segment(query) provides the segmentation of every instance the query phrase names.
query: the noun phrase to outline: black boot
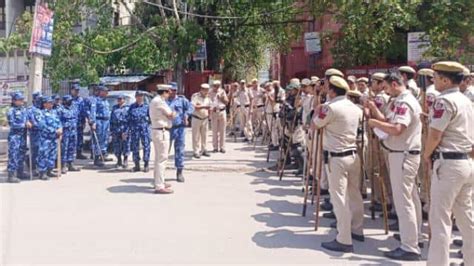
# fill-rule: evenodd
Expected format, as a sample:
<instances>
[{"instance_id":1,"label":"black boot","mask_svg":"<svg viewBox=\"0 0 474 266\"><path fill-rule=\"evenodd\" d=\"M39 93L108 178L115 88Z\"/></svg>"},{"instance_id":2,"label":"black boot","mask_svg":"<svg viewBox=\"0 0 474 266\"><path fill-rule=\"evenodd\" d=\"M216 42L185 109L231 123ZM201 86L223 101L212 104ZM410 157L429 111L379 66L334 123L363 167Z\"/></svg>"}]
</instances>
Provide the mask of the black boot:
<instances>
[{"instance_id":1,"label":"black boot","mask_svg":"<svg viewBox=\"0 0 474 266\"><path fill-rule=\"evenodd\" d=\"M66 174L67 172L67 166L63 164L61 170L61 174Z\"/></svg>"},{"instance_id":2,"label":"black boot","mask_svg":"<svg viewBox=\"0 0 474 266\"><path fill-rule=\"evenodd\" d=\"M144 164L144 171L145 173L149 172L149 165L148 161L145 161Z\"/></svg>"},{"instance_id":3,"label":"black boot","mask_svg":"<svg viewBox=\"0 0 474 266\"><path fill-rule=\"evenodd\" d=\"M81 171L80 170L80 169L75 167L72 162L69 162L68 165L68 171L75 172Z\"/></svg>"},{"instance_id":4,"label":"black boot","mask_svg":"<svg viewBox=\"0 0 474 266\"><path fill-rule=\"evenodd\" d=\"M94 160L94 165L99 167L103 167L104 165L104 163L102 161L100 156L96 156Z\"/></svg>"},{"instance_id":5,"label":"black boot","mask_svg":"<svg viewBox=\"0 0 474 266\"><path fill-rule=\"evenodd\" d=\"M10 183L19 183L22 181L16 177L14 173L15 172L8 172L8 177L7 181Z\"/></svg>"},{"instance_id":6,"label":"black boot","mask_svg":"<svg viewBox=\"0 0 474 266\"><path fill-rule=\"evenodd\" d=\"M21 180L25 180L30 178L30 175L24 172L23 169L21 169L17 171L17 173L16 177Z\"/></svg>"},{"instance_id":7,"label":"black boot","mask_svg":"<svg viewBox=\"0 0 474 266\"><path fill-rule=\"evenodd\" d=\"M177 182L183 183L184 181L185 183L185 179L182 173L183 173L183 169L177 169Z\"/></svg>"},{"instance_id":8,"label":"black boot","mask_svg":"<svg viewBox=\"0 0 474 266\"><path fill-rule=\"evenodd\" d=\"M134 162L135 165L133 169L132 170L133 172L137 172L140 171L140 163L137 161Z\"/></svg>"},{"instance_id":9,"label":"black boot","mask_svg":"<svg viewBox=\"0 0 474 266\"><path fill-rule=\"evenodd\" d=\"M56 177L56 175L51 171L53 170L49 169L46 174L48 177Z\"/></svg>"},{"instance_id":10,"label":"black boot","mask_svg":"<svg viewBox=\"0 0 474 266\"><path fill-rule=\"evenodd\" d=\"M122 165L125 170L128 166L128 156L124 156L123 164Z\"/></svg>"},{"instance_id":11,"label":"black boot","mask_svg":"<svg viewBox=\"0 0 474 266\"><path fill-rule=\"evenodd\" d=\"M117 162L116 167L120 167L124 164L122 164L122 159L120 154L118 157L117 155Z\"/></svg>"},{"instance_id":12,"label":"black boot","mask_svg":"<svg viewBox=\"0 0 474 266\"><path fill-rule=\"evenodd\" d=\"M88 158L86 156L81 153L83 152L78 152L76 158L82 160L84 160Z\"/></svg>"}]
</instances>

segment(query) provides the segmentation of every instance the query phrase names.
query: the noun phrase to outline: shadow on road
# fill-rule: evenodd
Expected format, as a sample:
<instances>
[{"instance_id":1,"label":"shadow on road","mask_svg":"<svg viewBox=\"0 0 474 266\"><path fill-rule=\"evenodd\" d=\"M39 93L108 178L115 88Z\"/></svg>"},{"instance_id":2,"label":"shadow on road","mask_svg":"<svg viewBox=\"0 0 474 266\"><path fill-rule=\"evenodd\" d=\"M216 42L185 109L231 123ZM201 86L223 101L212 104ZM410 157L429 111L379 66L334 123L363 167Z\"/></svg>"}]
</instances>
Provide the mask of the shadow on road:
<instances>
[{"instance_id":1,"label":"shadow on road","mask_svg":"<svg viewBox=\"0 0 474 266\"><path fill-rule=\"evenodd\" d=\"M129 185L118 185L120 186L115 186L107 188L107 190L111 193L143 193L152 194L153 192L153 190L151 186L147 186Z\"/></svg>"}]
</instances>

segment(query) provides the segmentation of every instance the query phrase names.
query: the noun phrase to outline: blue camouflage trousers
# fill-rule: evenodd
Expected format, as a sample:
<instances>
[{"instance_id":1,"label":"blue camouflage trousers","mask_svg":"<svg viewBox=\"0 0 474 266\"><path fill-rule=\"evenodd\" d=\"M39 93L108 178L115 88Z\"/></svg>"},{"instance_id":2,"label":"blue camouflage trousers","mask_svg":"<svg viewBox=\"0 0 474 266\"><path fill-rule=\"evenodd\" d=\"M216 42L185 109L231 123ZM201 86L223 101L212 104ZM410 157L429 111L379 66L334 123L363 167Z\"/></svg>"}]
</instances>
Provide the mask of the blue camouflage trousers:
<instances>
[{"instance_id":1,"label":"blue camouflage trousers","mask_svg":"<svg viewBox=\"0 0 474 266\"><path fill-rule=\"evenodd\" d=\"M178 169L183 169L184 167L184 163L185 143L185 127L173 127L171 130L171 138L174 144L175 156L175 167Z\"/></svg>"},{"instance_id":2,"label":"blue camouflage trousers","mask_svg":"<svg viewBox=\"0 0 474 266\"><path fill-rule=\"evenodd\" d=\"M77 126L77 153L78 153L82 152L83 144L83 139L84 133L83 135L84 129L84 124L80 123Z\"/></svg>"},{"instance_id":3,"label":"blue camouflage trousers","mask_svg":"<svg viewBox=\"0 0 474 266\"><path fill-rule=\"evenodd\" d=\"M99 146L97 144L95 138L93 135L91 135L93 141L91 141L94 151L94 155L98 156L107 154L108 141L110 122L109 120L97 120L96 123L96 131L95 133L97 137ZM94 134L94 132L91 132L91 134Z\"/></svg>"},{"instance_id":4,"label":"blue camouflage trousers","mask_svg":"<svg viewBox=\"0 0 474 266\"><path fill-rule=\"evenodd\" d=\"M8 172L23 171L23 166L26 150L26 133L24 129L14 129L9 132L8 139L8 167L7 165Z\"/></svg>"},{"instance_id":5,"label":"blue camouflage trousers","mask_svg":"<svg viewBox=\"0 0 474 266\"><path fill-rule=\"evenodd\" d=\"M130 129L130 139L131 149L133 153L133 162L140 162L140 141L143 148L143 161L149 162L150 156L150 150L151 134L151 130L149 124L144 124L140 125L136 125Z\"/></svg>"},{"instance_id":6,"label":"blue camouflage trousers","mask_svg":"<svg viewBox=\"0 0 474 266\"><path fill-rule=\"evenodd\" d=\"M77 133L75 128L65 128L64 127L63 132L61 147L61 157L62 163L70 163L74 161L76 157L77 147Z\"/></svg>"},{"instance_id":7,"label":"blue camouflage trousers","mask_svg":"<svg viewBox=\"0 0 474 266\"><path fill-rule=\"evenodd\" d=\"M48 170L52 170L55 166L56 161L57 157L57 141L56 134L54 133L52 134L41 134L40 138L41 142L39 148L38 159L37 157L38 163L38 170L41 174Z\"/></svg>"},{"instance_id":8,"label":"blue camouflage trousers","mask_svg":"<svg viewBox=\"0 0 474 266\"><path fill-rule=\"evenodd\" d=\"M125 140L121 137L124 132L113 132L112 134L112 138L113 148L115 156L119 157L123 155L124 156L128 156L130 152L130 136L128 136Z\"/></svg>"},{"instance_id":9,"label":"blue camouflage trousers","mask_svg":"<svg viewBox=\"0 0 474 266\"><path fill-rule=\"evenodd\" d=\"M33 164L32 168L35 169L37 168L38 160L38 156L40 144L41 143L40 136L40 132L37 130L32 130L30 134L31 147L32 163Z\"/></svg>"}]
</instances>

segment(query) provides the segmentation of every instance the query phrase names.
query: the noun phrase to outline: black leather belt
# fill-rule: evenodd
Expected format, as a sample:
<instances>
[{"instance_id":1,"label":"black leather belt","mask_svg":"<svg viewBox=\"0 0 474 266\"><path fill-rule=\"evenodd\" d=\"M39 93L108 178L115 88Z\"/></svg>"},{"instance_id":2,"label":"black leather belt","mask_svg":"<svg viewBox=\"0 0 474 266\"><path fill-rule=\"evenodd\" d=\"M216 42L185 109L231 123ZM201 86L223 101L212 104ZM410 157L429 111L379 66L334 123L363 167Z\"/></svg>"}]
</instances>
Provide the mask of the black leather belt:
<instances>
[{"instance_id":1,"label":"black leather belt","mask_svg":"<svg viewBox=\"0 0 474 266\"><path fill-rule=\"evenodd\" d=\"M201 118L195 115L192 115L192 117L200 120L205 120L209 118L205 117L207 118Z\"/></svg>"},{"instance_id":2,"label":"black leather belt","mask_svg":"<svg viewBox=\"0 0 474 266\"><path fill-rule=\"evenodd\" d=\"M160 128L151 128L154 130L163 130L164 132L164 130L168 131L171 129L169 128L162 127Z\"/></svg>"},{"instance_id":3,"label":"black leather belt","mask_svg":"<svg viewBox=\"0 0 474 266\"><path fill-rule=\"evenodd\" d=\"M97 120L109 120L109 117L96 117Z\"/></svg>"},{"instance_id":4,"label":"black leather belt","mask_svg":"<svg viewBox=\"0 0 474 266\"><path fill-rule=\"evenodd\" d=\"M223 108L218 109L219 112L225 111L227 109L225 107Z\"/></svg>"},{"instance_id":5,"label":"black leather belt","mask_svg":"<svg viewBox=\"0 0 474 266\"><path fill-rule=\"evenodd\" d=\"M435 160L443 158L443 159L450 160L464 160L469 158L469 156L467 153L453 152L434 152L432 155L432 160Z\"/></svg>"},{"instance_id":6,"label":"black leather belt","mask_svg":"<svg viewBox=\"0 0 474 266\"><path fill-rule=\"evenodd\" d=\"M343 157L350 156L358 152L355 150L347 150L349 151L339 152L333 152L325 151L323 152L325 157L328 157L330 155L332 157Z\"/></svg>"},{"instance_id":7,"label":"black leather belt","mask_svg":"<svg viewBox=\"0 0 474 266\"><path fill-rule=\"evenodd\" d=\"M380 142L382 147L386 150L391 153L404 153L406 152L411 155L420 155L421 153L420 151L416 150L403 151L399 150L394 150L389 148L382 142Z\"/></svg>"},{"instance_id":8,"label":"black leather belt","mask_svg":"<svg viewBox=\"0 0 474 266\"><path fill-rule=\"evenodd\" d=\"M258 105L255 107L260 108L264 107L264 105Z\"/></svg>"},{"instance_id":9,"label":"black leather belt","mask_svg":"<svg viewBox=\"0 0 474 266\"><path fill-rule=\"evenodd\" d=\"M251 106L247 104L248 105L244 105L245 108L247 108Z\"/></svg>"}]
</instances>

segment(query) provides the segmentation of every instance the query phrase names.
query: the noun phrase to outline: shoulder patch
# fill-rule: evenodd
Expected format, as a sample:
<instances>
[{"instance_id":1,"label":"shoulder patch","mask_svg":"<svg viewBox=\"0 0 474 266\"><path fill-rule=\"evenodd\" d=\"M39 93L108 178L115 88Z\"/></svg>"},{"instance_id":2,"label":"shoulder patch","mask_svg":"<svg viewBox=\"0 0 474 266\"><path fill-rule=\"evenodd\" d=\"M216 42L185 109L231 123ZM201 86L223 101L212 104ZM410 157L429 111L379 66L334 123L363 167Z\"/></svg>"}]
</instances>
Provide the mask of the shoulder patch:
<instances>
[{"instance_id":1,"label":"shoulder patch","mask_svg":"<svg viewBox=\"0 0 474 266\"><path fill-rule=\"evenodd\" d=\"M318 113L318 118L320 119L324 119L327 115L329 111L329 107L326 105L324 105L320 110L319 115Z\"/></svg>"},{"instance_id":2,"label":"shoulder patch","mask_svg":"<svg viewBox=\"0 0 474 266\"><path fill-rule=\"evenodd\" d=\"M440 100L437 101L436 100L433 106L433 119L438 119L442 117L444 113L445 109L445 104Z\"/></svg>"},{"instance_id":3,"label":"shoulder patch","mask_svg":"<svg viewBox=\"0 0 474 266\"><path fill-rule=\"evenodd\" d=\"M408 108L405 104L401 103L399 104L397 104L395 108L395 114L398 115L404 116L406 113L408 109Z\"/></svg>"}]
</instances>

